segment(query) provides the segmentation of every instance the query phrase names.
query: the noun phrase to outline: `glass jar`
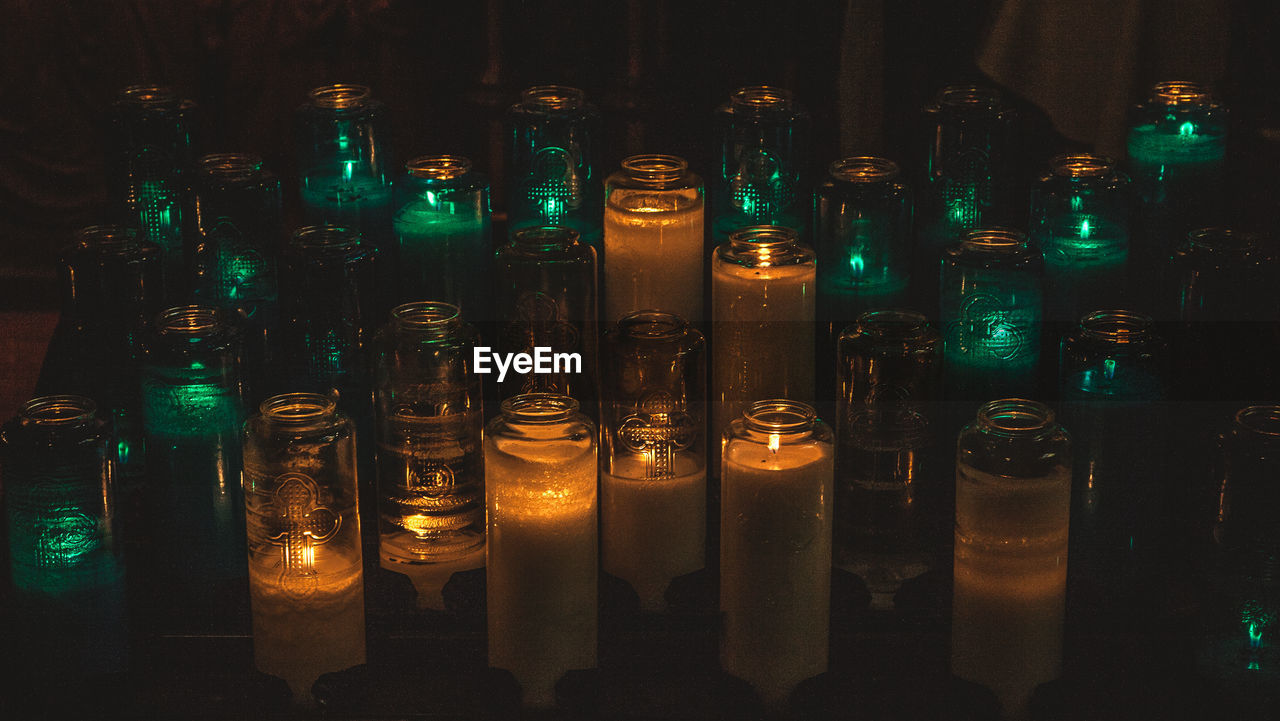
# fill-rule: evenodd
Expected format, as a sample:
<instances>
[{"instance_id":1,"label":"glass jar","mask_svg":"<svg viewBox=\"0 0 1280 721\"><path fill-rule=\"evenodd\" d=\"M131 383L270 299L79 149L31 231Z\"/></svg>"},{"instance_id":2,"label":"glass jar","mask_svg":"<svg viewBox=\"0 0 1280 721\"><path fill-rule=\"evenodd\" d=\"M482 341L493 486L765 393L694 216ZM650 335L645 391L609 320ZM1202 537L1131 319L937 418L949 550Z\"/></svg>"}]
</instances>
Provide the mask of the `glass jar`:
<instances>
[{"instance_id":1,"label":"glass jar","mask_svg":"<svg viewBox=\"0 0 1280 721\"><path fill-rule=\"evenodd\" d=\"M800 243L796 230L778 226L752 226L734 233L728 242L716 249L712 259L712 316L714 331L712 351L712 433L720 434L747 409L749 403L763 397L783 397L812 403L814 396L814 341L816 262L814 250Z\"/></svg>"},{"instance_id":2,"label":"glass jar","mask_svg":"<svg viewBox=\"0 0 1280 721\"><path fill-rule=\"evenodd\" d=\"M195 106L192 101L179 98L171 88L155 85L131 85L118 94L110 109L106 155L111 216L126 226L137 229L141 239L160 248L160 264L166 301L175 302L186 297L188 289L186 223L190 217L190 185L194 162L193 141Z\"/></svg>"},{"instance_id":3,"label":"glass jar","mask_svg":"<svg viewBox=\"0 0 1280 721\"><path fill-rule=\"evenodd\" d=\"M1020 399L1002 399L984 404L971 424L962 429L957 442L956 499L951 671L961 678L986 685L994 691L1007 718L1026 718L1032 693L1038 685L1056 678L1061 671L1071 483L1071 439L1055 421L1054 412L1042 403Z\"/></svg>"},{"instance_id":4,"label":"glass jar","mask_svg":"<svg viewBox=\"0 0 1280 721\"><path fill-rule=\"evenodd\" d=\"M391 231L392 174L394 166L389 145L385 106L372 98L369 87L353 84L330 84L310 90L308 101L297 109L295 117L297 158L304 222L309 225L336 225L359 231L378 252L390 252L387 242Z\"/></svg>"},{"instance_id":5,"label":"glass jar","mask_svg":"<svg viewBox=\"0 0 1280 721\"><path fill-rule=\"evenodd\" d=\"M503 327L496 343L501 354L509 360L510 371L501 371L492 356L476 372L495 374L502 399L535 392L567 394L579 401L582 411L592 418L598 417L597 334L597 267L595 250L579 241L579 233L566 226L529 227L515 233L507 244L498 250L495 257L495 306ZM527 354L531 361L527 367L515 365L515 354Z\"/></svg>"},{"instance_id":6,"label":"glass jar","mask_svg":"<svg viewBox=\"0 0 1280 721\"><path fill-rule=\"evenodd\" d=\"M402 302L435 299L458 306L471 320L491 321L490 275L493 255L489 180L483 175L474 171L470 160L459 155L420 156L408 162L395 191L394 231L397 242L398 297Z\"/></svg>"},{"instance_id":7,"label":"glass jar","mask_svg":"<svg viewBox=\"0 0 1280 721\"><path fill-rule=\"evenodd\" d=\"M1034 387L1039 359L1042 316L1041 266L1040 254L1029 247L1026 236L1020 231L1001 228L986 228L969 231L965 240L945 249L940 280L940 325L943 336L947 387L958 398L979 400L1003 393L1029 390Z\"/></svg>"},{"instance_id":8,"label":"glass jar","mask_svg":"<svg viewBox=\"0 0 1280 721\"><path fill-rule=\"evenodd\" d=\"M311 687L321 674L360 665L366 661L363 575L356 481L354 424L339 412L333 398L311 393L291 393L269 397L243 426L244 488L255 666L258 670L285 679L297 700L309 705Z\"/></svg>"},{"instance_id":9,"label":"glass jar","mask_svg":"<svg viewBox=\"0 0 1280 721\"><path fill-rule=\"evenodd\" d=\"M202 156L199 160L195 196L197 234L194 252L194 274L195 298L200 302L240 311L253 323L263 326L274 314L277 295L276 262L282 231L280 183L256 155L232 153Z\"/></svg>"},{"instance_id":10,"label":"glass jar","mask_svg":"<svg viewBox=\"0 0 1280 721\"><path fill-rule=\"evenodd\" d=\"M602 248L603 197L597 169L598 142L601 135L601 117L596 108L587 102L581 89L556 85L542 85L523 90L520 101L508 109L506 121L510 140L507 159L509 229L512 236L526 228L552 225L569 227L576 231L584 244L600 252Z\"/></svg>"},{"instance_id":11,"label":"glass jar","mask_svg":"<svg viewBox=\"0 0 1280 721\"><path fill-rule=\"evenodd\" d=\"M774 708L781 706L799 682L827 671L830 616L834 454L831 430L803 403L779 399L753 402L723 433L720 571L720 608L723 616L720 655L722 669L751 683L765 703Z\"/></svg>"},{"instance_id":12,"label":"glass jar","mask_svg":"<svg viewBox=\"0 0 1280 721\"><path fill-rule=\"evenodd\" d=\"M929 566L930 502L937 504L938 489L929 494L925 458L931 443L941 377L941 338L923 315L912 311L891 309L864 312L839 338L837 368L837 431L835 543L839 565L861 575L872 593L873 605L891 609L893 596L902 582L923 573Z\"/></svg>"},{"instance_id":13,"label":"glass jar","mask_svg":"<svg viewBox=\"0 0 1280 721\"><path fill-rule=\"evenodd\" d=\"M630 583L639 595L642 611L661 611L666 609L665 592L672 579L705 567L706 518L706 444L705 343L702 335L679 316L659 311L638 311L627 316L605 334L602 367L602 437L604 458L601 477L603 570Z\"/></svg>"},{"instance_id":14,"label":"glass jar","mask_svg":"<svg viewBox=\"0 0 1280 721\"><path fill-rule=\"evenodd\" d=\"M63 295L63 311L45 358L37 388L41 394L76 394L93 398L115 441L108 447L120 476L120 492L131 495L145 468L136 354L138 337L147 321L158 311L161 303L162 252L158 245L140 238L136 231L119 226L101 225L79 229L73 242L61 252L60 272Z\"/></svg>"},{"instance_id":15,"label":"glass jar","mask_svg":"<svg viewBox=\"0 0 1280 721\"><path fill-rule=\"evenodd\" d=\"M731 234L746 226L773 225L790 228L800 237L807 232L809 208L809 169L810 117L793 100L790 91L772 86L748 86L737 89L715 112L717 167L711 190L712 230L707 242L713 248L727 241Z\"/></svg>"},{"instance_id":16,"label":"glass jar","mask_svg":"<svg viewBox=\"0 0 1280 721\"><path fill-rule=\"evenodd\" d=\"M934 102L924 109L930 140L924 191L916 214L921 245L917 260L929 277L922 277L926 289L941 248L963 239L968 230L1010 221L1014 218L1016 135L1016 113L994 88L972 85L949 85L940 90Z\"/></svg>"},{"instance_id":17,"label":"glass jar","mask_svg":"<svg viewBox=\"0 0 1280 721\"><path fill-rule=\"evenodd\" d=\"M522 688L524 705L539 707L554 706L556 681L568 670L595 668L598 626L597 585L598 544L596 427L578 411L578 401L560 394L526 394L504 401L501 414L487 425L484 438L487 527L487 571L488 660L491 667L511 671Z\"/></svg>"},{"instance_id":18,"label":"glass jar","mask_svg":"<svg viewBox=\"0 0 1280 721\"><path fill-rule=\"evenodd\" d=\"M703 316L704 230L704 190L701 178L689 171L685 159L670 155L636 155L623 160L621 170L609 176L605 184L604 242L607 260L604 270L604 319L612 323L637 310L658 309L672 313L694 323L700 322Z\"/></svg>"},{"instance_id":19,"label":"glass jar","mask_svg":"<svg viewBox=\"0 0 1280 721\"><path fill-rule=\"evenodd\" d=\"M241 578L245 575L240 474L241 458L238 436L244 413L240 372L242 348L240 330L232 313L218 308L190 305L162 310L142 340L141 352L141 394L147 454L147 513L154 536L149 546L160 581L206 597L209 585ZM174 604L182 603L175 593Z\"/></svg>"},{"instance_id":20,"label":"glass jar","mask_svg":"<svg viewBox=\"0 0 1280 721\"><path fill-rule=\"evenodd\" d=\"M1130 180L1115 169L1113 161L1103 156L1081 153L1058 156L1051 161L1051 173L1040 178L1032 193L1030 240L1041 249L1045 271L1045 317L1052 322L1073 322L1089 310L1117 306L1125 289L1129 247Z\"/></svg>"},{"instance_id":21,"label":"glass jar","mask_svg":"<svg viewBox=\"0 0 1280 721\"><path fill-rule=\"evenodd\" d=\"M0 468L4 479L6 544L12 583L6 652L32 671L66 679L124 670L127 658L124 571L116 530L117 510L114 497L114 466L108 446L109 430L95 416L95 402L82 396L54 394L25 402L17 416L0 428Z\"/></svg>"},{"instance_id":22,"label":"glass jar","mask_svg":"<svg viewBox=\"0 0 1280 721\"><path fill-rule=\"evenodd\" d=\"M484 541L484 461L481 443L484 419L480 380L473 366L473 349L480 343L475 329L462 321L457 306L434 302L415 302L396 307L375 340L374 387L380 549L383 566L410 576L419 588L419 604L444 608L439 589L453 571L482 566Z\"/></svg>"}]
</instances>

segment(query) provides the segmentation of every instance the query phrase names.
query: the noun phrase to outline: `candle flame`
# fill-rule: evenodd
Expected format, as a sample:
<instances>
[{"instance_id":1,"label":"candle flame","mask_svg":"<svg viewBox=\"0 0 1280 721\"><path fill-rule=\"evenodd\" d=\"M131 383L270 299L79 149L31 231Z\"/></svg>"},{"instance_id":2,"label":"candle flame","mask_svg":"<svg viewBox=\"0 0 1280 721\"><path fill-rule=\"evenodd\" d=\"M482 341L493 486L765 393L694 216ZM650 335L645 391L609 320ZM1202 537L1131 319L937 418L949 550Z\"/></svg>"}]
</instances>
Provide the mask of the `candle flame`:
<instances>
[{"instance_id":1,"label":"candle flame","mask_svg":"<svg viewBox=\"0 0 1280 721\"><path fill-rule=\"evenodd\" d=\"M769 434L768 446L771 452L775 454L777 453L780 447L780 434Z\"/></svg>"},{"instance_id":2,"label":"candle flame","mask_svg":"<svg viewBox=\"0 0 1280 721\"><path fill-rule=\"evenodd\" d=\"M1196 135L1196 127L1194 123L1190 121L1183 122L1179 129L1179 135L1183 137L1190 137Z\"/></svg>"}]
</instances>

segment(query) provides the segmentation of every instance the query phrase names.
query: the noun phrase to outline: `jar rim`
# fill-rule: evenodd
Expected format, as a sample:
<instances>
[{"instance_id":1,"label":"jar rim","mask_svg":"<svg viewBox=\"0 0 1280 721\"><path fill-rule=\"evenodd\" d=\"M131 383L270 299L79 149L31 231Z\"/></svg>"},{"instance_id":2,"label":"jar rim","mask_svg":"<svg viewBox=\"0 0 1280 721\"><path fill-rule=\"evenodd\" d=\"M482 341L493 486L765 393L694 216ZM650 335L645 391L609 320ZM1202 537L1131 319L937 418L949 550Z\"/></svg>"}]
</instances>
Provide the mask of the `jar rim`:
<instances>
[{"instance_id":1,"label":"jar rim","mask_svg":"<svg viewBox=\"0 0 1280 721\"><path fill-rule=\"evenodd\" d=\"M636 180L659 187L663 184L677 181L686 175L688 171L688 162L683 158L675 155L665 154L640 154L627 157L621 162L621 168L630 177Z\"/></svg>"},{"instance_id":2,"label":"jar rim","mask_svg":"<svg viewBox=\"0 0 1280 721\"><path fill-rule=\"evenodd\" d=\"M226 311L216 307L190 304L167 308L159 312L155 319L155 330L162 335L196 336L227 328Z\"/></svg>"},{"instance_id":3,"label":"jar rim","mask_svg":"<svg viewBox=\"0 0 1280 721\"><path fill-rule=\"evenodd\" d=\"M440 329L460 321L461 313L459 306L441 301L416 301L399 305L392 309L391 314L393 320L407 327L425 330Z\"/></svg>"},{"instance_id":4,"label":"jar rim","mask_svg":"<svg viewBox=\"0 0 1280 721\"><path fill-rule=\"evenodd\" d=\"M1251 433L1280 438L1280 406L1274 405L1253 405L1241 409L1234 415L1235 424Z\"/></svg>"},{"instance_id":5,"label":"jar rim","mask_svg":"<svg viewBox=\"0 0 1280 721\"><path fill-rule=\"evenodd\" d=\"M633 311L618 321L618 328L622 336L635 340L671 340L687 334L690 328L688 321L679 315L665 311L654 309Z\"/></svg>"},{"instance_id":6,"label":"jar rim","mask_svg":"<svg viewBox=\"0 0 1280 721\"><path fill-rule=\"evenodd\" d=\"M886 181L896 179L900 174L900 168L895 162L886 158L874 156L852 156L833 161L828 168L829 175L836 180L846 182L866 183Z\"/></svg>"},{"instance_id":7,"label":"jar rim","mask_svg":"<svg viewBox=\"0 0 1280 721\"><path fill-rule=\"evenodd\" d=\"M506 419L521 423L548 423L566 421L578 412L580 405L577 400L567 395L552 393L526 393L504 400L501 405L501 412Z\"/></svg>"},{"instance_id":8,"label":"jar rim","mask_svg":"<svg viewBox=\"0 0 1280 721\"><path fill-rule=\"evenodd\" d=\"M512 237L513 242L518 245L542 249L559 248L571 246L578 242L580 238L578 231L568 226L549 225L527 227L516 231Z\"/></svg>"},{"instance_id":9,"label":"jar rim","mask_svg":"<svg viewBox=\"0 0 1280 721\"><path fill-rule=\"evenodd\" d=\"M791 110L793 103L793 96L790 90L771 85L763 84L738 87L732 92L730 98L730 105L735 111L742 110L760 113L766 112Z\"/></svg>"},{"instance_id":10,"label":"jar rim","mask_svg":"<svg viewBox=\"0 0 1280 721\"><path fill-rule=\"evenodd\" d=\"M1139 313L1123 309L1095 310L1083 316L1079 321L1079 325L1084 335L1096 339L1118 344L1125 344L1145 340L1150 337L1154 323L1152 317Z\"/></svg>"},{"instance_id":11,"label":"jar rim","mask_svg":"<svg viewBox=\"0 0 1280 721\"><path fill-rule=\"evenodd\" d=\"M119 100L146 109L168 108L178 105L180 101L176 93L168 86L157 84L140 83L127 86L122 89L119 94Z\"/></svg>"},{"instance_id":12,"label":"jar rim","mask_svg":"<svg viewBox=\"0 0 1280 721\"><path fill-rule=\"evenodd\" d=\"M987 228L976 228L968 231L962 243L966 248L991 253L1012 253L1026 248L1028 240L1025 233L1016 229L1000 227L991 227Z\"/></svg>"},{"instance_id":13,"label":"jar rim","mask_svg":"<svg viewBox=\"0 0 1280 721\"><path fill-rule=\"evenodd\" d=\"M866 310L855 321L856 328L861 332L883 338L913 338L922 335L929 327L927 316L915 310L896 308Z\"/></svg>"},{"instance_id":14,"label":"jar rim","mask_svg":"<svg viewBox=\"0 0 1280 721\"><path fill-rule=\"evenodd\" d=\"M1213 102L1213 97L1209 87L1205 84L1193 81L1183 80L1169 80L1155 83L1151 88L1150 100L1166 105L1205 105Z\"/></svg>"},{"instance_id":15,"label":"jar rim","mask_svg":"<svg viewBox=\"0 0 1280 721\"><path fill-rule=\"evenodd\" d=\"M464 177L472 171L472 162L468 157L446 154L439 155L428 155L416 157L406 162L405 167L407 173L412 177L428 180L452 180Z\"/></svg>"},{"instance_id":16,"label":"jar rim","mask_svg":"<svg viewBox=\"0 0 1280 721\"><path fill-rule=\"evenodd\" d=\"M23 423L41 426L75 426L93 420L97 411L97 403L88 397L72 394L38 396L25 402L18 413Z\"/></svg>"},{"instance_id":17,"label":"jar rim","mask_svg":"<svg viewBox=\"0 0 1280 721\"><path fill-rule=\"evenodd\" d=\"M999 91L992 87L975 84L953 84L945 86L939 90L936 100L938 106L957 109L971 109L992 110L1002 108L1003 99Z\"/></svg>"},{"instance_id":18,"label":"jar rim","mask_svg":"<svg viewBox=\"0 0 1280 721\"><path fill-rule=\"evenodd\" d=\"M290 238L290 245L300 249L337 249L341 250L352 249L360 249L363 245L363 236L359 231L341 226L324 224L304 226L297 229Z\"/></svg>"},{"instance_id":19,"label":"jar rim","mask_svg":"<svg viewBox=\"0 0 1280 721\"><path fill-rule=\"evenodd\" d=\"M147 247L135 229L113 224L97 224L83 227L76 231L71 247L73 251L91 252L97 255L110 255L124 257L137 255Z\"/></svg>"},{"instance_id":20,"label":"jar rim","mask_svg":"<svg viewBox=\"0 0 1280 721\"><path fill-rule=\"evenodd\" d=\"M1190 247L1217 253L1228 253L1243 254L1255 249L1257 245L1257 238L1251 233L1239 231L1229 228L1216 226L1196 229L1187 233L1187 242Z\"/></svg>"},{"instance_id":21,"label":"jar rim","mask_svg":"<svg viewBox=\"0 0 1280 721\"><path fill-rule=\"evenodd\" d=\"M359 84L335 83L314 88L310 91L308 96L313 105L317 107L336 110L344 110L361 108L367 104L371 97L371 89L367 86Z\"/></svg>"},{"instance_id":22,"label":"jar rim","mask_svg":"<svg viewBox=\"0 0 1280 721\"><path fill-rule=\"evenodd\" d=\"M260 156L250 153L215 153L202 156L198 161L198 166L202 174L229 182L241 182L253 179L262 173L264 166L264 162Z\"/></svg>"},{"instance_id":23,"label":"jar rim","mask_svg":"<svg viewBox=\"0 0 1280 721\"><path fill-rule=\"evenodd\" d=\"M585 102L585 94L583 90L570 86L554 84L545 84L532 86L522 91L520 104L525 107L545 112L560 112L574 110L582 106Z\"/></svg>"},{"instance_id":24,"label":"jar rim","mask_svg":"<svg viewBox=\"0 0 1280 721\"><path fill-rule=\"evenodd\" d=\"M1011 437L1038 436L1052 429L1055 424L1055 413L1046 404L1032 400L1017 398L1007 398L987 402L980 408L976 416L978 425L983 429L998 435Z\"/></svg>"},{"instance_id":25,"label":"jar rim","mask_svg":"<svg viewBox=\"0 0 1280 721\"><path fill-rule=\"evenodd\" d=\"M795 434L813 430L818 420L817 414L812 406L798 401L780 398L754 401L744 410L742 418L749 430L772 435Z\"/></svg>"},{"instance_id":26,"label":"jar rim","mask_svg":"<svg viewBox=\"0 0 1280 721\"><path fill-rule=\"evenodd\" d=\"M1069 153L1055 156L1050 162L1052 173L1057 176L1071 178L1090 178L1105 177L1115 170L1115 161L1108 156L1091 153Z\"/></svg>"},{"instance_id":27,"label":"jar rim","mask_svg":"<svg viewBox=\"0 0 1280 721\"><path fill-rule=\"evenodd\" d=\"M264 419L273 423L285 425L309 425L337 416L337 403L332 397L323 394L295 392L275 395L264 400L259 406L259 411Z\"/></svg>"}]
</instances>

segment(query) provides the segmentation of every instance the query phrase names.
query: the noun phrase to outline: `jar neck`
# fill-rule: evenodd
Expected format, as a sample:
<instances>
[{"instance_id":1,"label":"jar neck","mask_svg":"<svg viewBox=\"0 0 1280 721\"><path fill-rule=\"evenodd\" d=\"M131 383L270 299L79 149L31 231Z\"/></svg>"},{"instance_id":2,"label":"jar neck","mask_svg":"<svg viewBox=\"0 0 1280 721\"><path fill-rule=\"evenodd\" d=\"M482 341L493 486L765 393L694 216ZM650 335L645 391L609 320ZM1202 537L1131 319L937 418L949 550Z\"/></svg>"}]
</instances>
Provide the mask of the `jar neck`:
<instances>
[{"instance_id":1,"label":"jar neck","mask_svg":"<svg viewBox=\"0 0 1280 721\"><path fill-rule=\"evenodd\" d=\"M360 232L339 226L326 225L300 227L290 239L288 246L289 251L305 258L336 260L351 259L361 254L365 249L363 238Z\"/></svg>"},{"instance_id":2,"label":"jar neck","mask_svg":"<svg viewBox=\"0 0 1280 721\"><path fill-rule=\"evenodd\" d=\"M658 154L646 154L627 157L621 164L623 174L638 185L653 189L663 189L679 181L688 174L688 162L679 156Z\"/></svg>"},{"instance_id":3,"label":"jar neck","mask_svg":"<svg viewBox=\"0 0 1280 721\"><path fill-rule=\"evenodd\" d=\"M937 107L956 112L984 112L1000 110L1003 104L1002 98L999 92L993 88L983 86L962 84L946 86L939 91L936 99Z\"/></svg>"},{"instance_id":4,"label":"jar neck","mask_svg":"<svg viewBox=\"0 0 1280 721\"><path fill-rule=\"evenodd\" d=\"M1186 106L1191 107L1208 105L1213 102L1212 95L1207 86L1196 82L1179 80L1158 82L1153 86L1149 98L1151 102L1168 106Z\"/></svg>"},{"instance_id":5,"label":"jar neck","mask_svg":"<svg viewBox=\"0 0 1280 721\"><path fill-rule=\"evenodd\" d=\"M583 91L577 88L558 85L542 85L528 88L521 93L520 105L528 111L550 114L564 113L576 110L585 104L585 95Z\"/></svg>"},{"instance_id":6,"label":"jar neck","mask_svg":"<svg viewBox=\"0 0 1280 721\"><path fill-rule=\"evenodd\" d=\"M770 448L776 452L781 444L789 440L805 437L813 432L817 423L817 414L811 406L800 402L786 399L769 399L754 402L743 412L743 420L745 427L749 432L767 436Z\"/></svg>"},{"instance_id":7,"label":"jar neck","mask_svg":"<svg viewBox=\"0 0 1280 721\"><path fill-rule=\"evenodd\" d=\"M1082 318L1079 327L1083 336L1089 339L1115 345L1126 345L1146 342L1153 337L1153 319L1147 316L1127 310L1101 310L1090 313Z\"/></svg>"},{"instance_id":8,"label":"jar neck","mask_svg":"<svg viewBox=\"0 0 1280 721\"><path fill-rule=\"evenodd\" d=\"M680 316L668 312L653 310L643 310L634 312L622 318L618 323L620 337L633 341L665 341L677 339L686 335L690 329L689 323Z\"/></svg>"},{"instance_id":9,"label":"jar neck","mask_svg":"<svg viewBox=\"0 0 1280 721\"><path fill-rule=\"evenodd\" d=\"M97 409L96 402L86 397L75 395L54 395L34 398L24 404L18 414L20 425L41 428L71 428L85 426L94 423Z\"/></svg>"},{"instance_id":10,"label":"jar neck","mask_svg":"<svg viewBox=\"0 0 1280 721\"><path fill-rule=\"evenodd\" d=\"M198 164L200 174L216 185L244 185L259 181L265 174L262 158L252 154L238 153L207 154L199 159Z\"/></svg>"},{"instance_id":11,"label":"jar neck","mask_svg":"<svg viewBox=\"0 0 1280 721\"><path fill-rule=\"evenodd\" d=\"M992 435L1009 438L1036 438L1045 436L1055 429L1055 415L1049 407L1042 403L1035 401L1014 398L991 401L982 406L977 413L976 421L979 428L984 432Z\"/></svg>"},{"instance_id":12,"label":"jar neck","mask_svg":"<svg viewBox=\"0 0 1280 721\"><path fill-rule=\"evenodd\" d=\"M228 318L227 311L213 307L193 305L168 308L157 315L155 322L155 330L161 337L178 344L188 343L193 344L232 333L234 327Z\"/></svg>"},{"instance_id":13,"label":"jar neck","mask_svg":"<svg viewBox=\"0 0 1280 721\"><path fill-rule=\"evenodd\" d=\"M180 107L181 101L170 87L158 85L140 84L125 87L118 96L120 103L141 112L175 110Z\"/></svg>"},{"instance_id":14,"label":"jar neck","mask_svg":"<svg viewBox=\"0 0 1280 721\"><path fill-rule=\"evenodd\" d=\"M330 425L338 419L336 402L328 396L312 393L288 393L271 397L262 402L259 407L262 418L270 424L295 429Z\"/></svg>"},{"instance_id":15,"label":"jar neck","mask_svg":"<svg viewBox=\"0 0 1280 721\"><path fill-rule=\"evenodd\" d=\"M69 256L91 257L100 261L108 259L131 260L147 255L147 247L134 229L116 225L93 225L78 230L68 251Z\"/></svg>"},{"instance_id":16,"label":"jar neck","mask_svg":"<svg viewBox=\"0 0 1280 721\"><path fill-rule=\"evenodd\" d=\"M877 183L888 182L898 179L900 172L899 166L892 161L884 158L865 156L855 156L834 161L829 167L829 174L835 181L853 183Z\"/></svg>"},{"instance_id":17,"label":"jar neck","mask_svg":"<svg viewBox=\"0 0 1280 721\"><path fill-rule=\"evenodd\" d=\"M1280 441L1280 406L1270 405L1259 405L1244 408L1238 411L1234 418L1235 425L1240 429L1250 434L1265 438L1272 441Z\"/></svg>"},{"instance_id":18,"label":"jar neck","mask_svg":"<svg viewBox=\"0 0 1280 721\"><path fill-rule=\"evenodd\" d=\"M563 226L536 226L519 230L512 236L512 244L524 251L540 253L567 249L579 242L579 233L574 229Z\"/></svg>"},{"instance_id":19,"label":"jar neck","mask_svg":"<svg viewBox=\"0 0 1280 721\"><path fill-rule=\"evenodd\" d=\"M734 113L759 114L786 113L793 108L792 94L788 90L772 86L762 85L742 87L736 90L730 95L730 106Z\"/></svg>"},{"instance_id":20,"label":"jar neck","mask_svg":"<svg viewBox=\"0 0 1280 721\"><path fill-rule=\"evenodd\" d=\"M472 162L466 157L450 155L418 156L407 162L405 167L408 175L418 179L434 181L450 181L462 178L472 171Z\"/></svg>"},{"instance_id":21,"label":"jar neck","mask_svg":"<svg viewBox=\"0 0 1280 721\"><path fill-rule=\"evenodd\" d=\"M504 420L510 423L523 424L545 424L569 421L579 410L579 401L565 395L548 393L533 393L521 395L505 400L500 407Z\"/></svg>"},{"instance_id":22,"label":"jar neck","mask_svg":"<svg viewBox=\"0 0 1280 721\"><path fill-rule=\"evenodd\" d=\"M986 254L999 255L1014 255L1027 250L1027 236L1021 231L1005 228L983 228L969 230L961 244L965 249Z\"/></svg>"},{"instance_id":23,"label":"jar neck","mask_svg":"<svg viewBox=\"0 0 1280 721\"><path fill-rule=\"evenodd\" d=\"M863 334L883 341L903 341L916 340L929 334L929 324L925 315L914 311L895 309L865 311L856 321L858 331Z\"/></svg>"},{"instance_id":24,"label":"jar neck","mask_svg":"<svg viewBox=\"0 0 1280 721\"><path fill-rule=\"evenodd\" d=\"M1188 233L1187 240L1189 248L1194 251L1222 256L1242 257L1256 249L1256 239L1252 234L1219 227L1196 229Z\"/></svg>"},{"instance_id":25,"label":"jar neck","mask_svg":"<svg viewBox=\"0 0 1280 721\"><path fill-rule=\"evenodd\" d=\"M1105 156L1087 153L1059 155L1051 160L1051 171L1055 176L1073 179L1094 178L1106 177L1113 172L1115 165L1113 160Z\"/></svg>"},{"instance_id":26,"label":"jar neck","mask_svg":"<svg viewBox=\"0 0 1280 721\"><path fill-rule=\"evenodd\" d=\"M802 262L806 257L805 249L800 245L797 232L793 229L781 226L751 226L738 230L730 235L727 245L730 260L749 267L765 267L790 265Z\"/></svg>"},{"instance_id":27,"label":"jar neck","mask_svg":"<svg viewBox=\"0 0 1280 721\"><path fill-rule=\"evenodd\" d=\"M309 94L310 103L315 107L331 110L353 110L365 107L371 99L371 90L366 86L355 84L332 84L312 89Z\"/></svg>"},{"instance_id":28,"label":"jar neck","mask_svg":"<svg viewBox=\"0 0 1280 721\"><path fill-rule=\"evenodd\" d=\"M399 330L435 338L442 338L456 333L460 328L462 323L458 306L442 302L424 301L399 305L391 311L392 321Z\"/></svg>"}]
</instances>

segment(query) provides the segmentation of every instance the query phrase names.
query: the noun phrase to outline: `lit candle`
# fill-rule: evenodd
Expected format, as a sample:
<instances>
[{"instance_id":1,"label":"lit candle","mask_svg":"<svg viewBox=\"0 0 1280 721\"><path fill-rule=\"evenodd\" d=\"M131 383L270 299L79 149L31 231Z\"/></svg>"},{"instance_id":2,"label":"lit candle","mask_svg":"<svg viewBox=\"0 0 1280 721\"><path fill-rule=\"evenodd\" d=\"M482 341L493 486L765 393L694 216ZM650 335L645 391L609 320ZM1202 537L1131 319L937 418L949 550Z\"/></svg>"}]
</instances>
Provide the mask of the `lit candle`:
<instances>
[{"instance_id":1,"label":"lit candle","mask_svg":"<svg viewBox=\"0 0 1280 721\"><path fill-rule=\"evenodd\" d=\"M606 203L604 219L605 271L605 321L615 322L634 310L658 309L673 313L693 322L701 321L703 298L704 202L701 178L689 171L685 159L667 155L637 155L623 160L622 169L606 180Z\"/></svg>"},{"instance_id":2,"label":"lit candle","mask_svg":"<svg viewBox=\"0 0 1280 721\"><path fill-rule=\"evenodd\" d=\"M1224 162L1226 141L1225 110L1202 84L1180 81L1167 81L1155 84L1148 99L1138 106L1134 123L1130 128L1127 143L1129 166L1144 203L1166 203L1192 199L1180 196L1194 184L1209 184L1220 180Z\"/></svg>"},{"instance_id":3,"label":"lit candle","mask_svg":"<svg viewBox=\"0 0 1280 721\"><path fill-rule=\"evenodd\" d=\"M989 686L997 695L1008 718L1024 719L1035 686L1058 677L1061 667L1071 478L1070 439L1054 421L1053 412L1041 403L1016 399L987 402L979 411L976 422L963 429L958 442L951 668L957 676Z\"/></svg>"},{"instance_id":4,"label":"lit candle","mask_svg":"<svg viewBox=\"0 0 1280 721\"><path fill-rule=\"evenodd\" d=\"M365 662L364 592L356 481L354 424L338 412L334 399L317 394L293 393L271 397L260 406L261 414L246 422L243 435L245 508L247 520L250 593L253 622L255 666L261 671L285 679L299 703L309 704L311 687L322 673L340 671Z\"/></svg>"},{"instance_id":5,"label":"lit candle","mask_svg":"<svg viewBox=\"0 0 1280 721\"><path fill-rule=\"evenodd\" d=\"M751 226L733 234L729 242L717 248L712 260L713 344L713 433L720 433L743 412L750 401L764 397L782 397L811 402L814 392L814 357L816 261L812 250L798 242L796 231L778 226Z\"/></svg>"},{"instance_id":6,"label":"lit candle","mask_svg":"<svg viewBox=\"0 0 1280 721\"><path fill-rule=\"evenodd\" d=\"M596 667L597 624L597 470L595 429L588 419L577 412L578 402L566 396L551 394L527 394L504 401L501 415L488 425L484 438L486 483L488 652L490 666L511 671L522 687L524 704L537 707L553 706L555 682L568 670Z\"/></svg>"},{"instance_id":7,"label":"lit candle","mask_svg":"<svg viewBox=\"0 0 1280 721\"><path fill-rule=\"evenodd\" d=\"M757 401L725 432L722 477L720 606L723 616L720 662L726 671L750 682L768 705L780 706L799 682L826 671L828 656L834 457L831 432L807 405L784 400Z\"/></svg>"}]
</instances>

